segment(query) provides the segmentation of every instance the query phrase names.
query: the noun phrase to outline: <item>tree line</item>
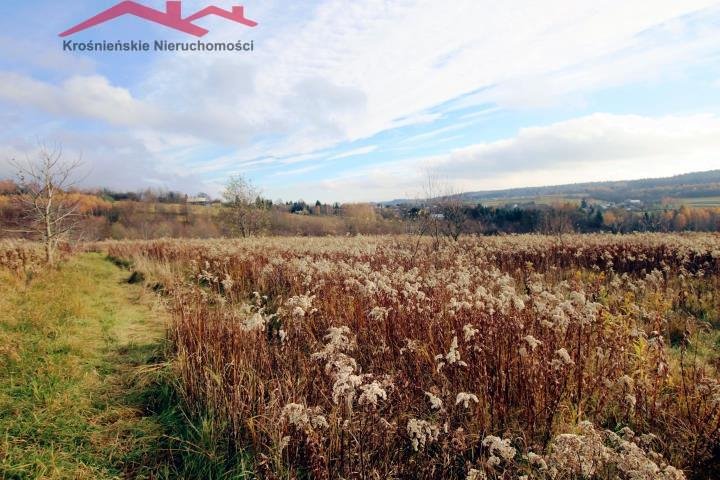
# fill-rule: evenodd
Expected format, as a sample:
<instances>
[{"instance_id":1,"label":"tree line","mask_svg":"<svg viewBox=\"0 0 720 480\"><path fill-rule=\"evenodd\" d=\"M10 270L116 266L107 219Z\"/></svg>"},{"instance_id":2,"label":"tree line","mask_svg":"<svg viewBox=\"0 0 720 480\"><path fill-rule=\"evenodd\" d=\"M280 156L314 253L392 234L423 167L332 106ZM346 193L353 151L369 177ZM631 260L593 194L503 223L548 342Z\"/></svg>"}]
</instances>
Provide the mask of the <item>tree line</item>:
<instances>
[{"instance_id":1,"label":"tree line","mask_svg":"<svg viewBox=\"0 0 720 480\"><path fill-rule=\"evenodd\" d=\"M214 202L204 193L194 198L207 199L196 205L185 193L148 189L138 192L117 192L106 189L90 191L77 188L82 176L82 162L76 161L64 162L61 148L42 148L37 158L23 162L12 162L17 174L15 179L0 181L0 236L34 239L44 244L48 263L54 263L54 251L62 241L118 239L246 237L260 235L409 234L432 237L438 242L443 239L457 240L463 235L484 235L538 233L556 235L597 232L626 233L631 232L720 231L720 208L665 207L650 209L611 208L586 200L577 203L559 202L549 205L532 204L493 206L470 204L461 194L449 193L438 195L430 187L424 200L393 205L351 204L272 200L263 197L261 191L243 176L230 177L220 199Z\"/></svg>"}]
</instances>

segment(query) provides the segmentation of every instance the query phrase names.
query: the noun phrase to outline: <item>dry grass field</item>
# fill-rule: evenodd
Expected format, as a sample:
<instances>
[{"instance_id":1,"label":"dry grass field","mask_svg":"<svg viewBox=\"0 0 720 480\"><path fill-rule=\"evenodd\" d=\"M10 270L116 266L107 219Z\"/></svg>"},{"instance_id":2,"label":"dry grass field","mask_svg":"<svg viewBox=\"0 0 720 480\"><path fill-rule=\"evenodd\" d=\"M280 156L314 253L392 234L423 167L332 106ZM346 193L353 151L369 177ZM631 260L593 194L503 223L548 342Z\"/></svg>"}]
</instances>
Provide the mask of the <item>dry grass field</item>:
<instances>
[{"instance_id":1,"label":"dry grass field","mask_svg":"<svg viewBox=\"0 0 720 480\"><path fill-rule=\"evenodd\" d=\"M267 238L238 241L167 241L107 243L96 246L135 269L138 278L168 298L174 319L170 332L173 372L178 376L184 404L203 424L230 464L261 478L390 478L649 479L716 478L720 473L720 236L714 234L676 235L640 234L627 236L597 235L552 237L520 236L463 239L438 245L415 237Z\"/></svg>"}]
</instances>

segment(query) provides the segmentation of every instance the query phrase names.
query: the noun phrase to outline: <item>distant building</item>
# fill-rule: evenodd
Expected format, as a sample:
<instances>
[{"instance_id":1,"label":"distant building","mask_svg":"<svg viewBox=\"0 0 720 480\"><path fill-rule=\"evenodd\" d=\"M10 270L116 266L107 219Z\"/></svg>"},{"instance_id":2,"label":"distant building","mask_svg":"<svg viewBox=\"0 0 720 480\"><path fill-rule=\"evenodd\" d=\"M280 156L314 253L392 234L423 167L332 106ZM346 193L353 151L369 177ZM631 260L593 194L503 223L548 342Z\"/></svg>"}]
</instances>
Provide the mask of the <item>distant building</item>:
<instances>
[{"instance_id":1,"label":"distant building","mask_svg":"<svg viewBox=\"0 0 720 480\"><path fill-rule=\"evenodd\" d=\"M208 194L201 193L194 197L188 197L187 202L188 204L206 206L211 204L212 200Z\"/></svg>"}]
</instances>

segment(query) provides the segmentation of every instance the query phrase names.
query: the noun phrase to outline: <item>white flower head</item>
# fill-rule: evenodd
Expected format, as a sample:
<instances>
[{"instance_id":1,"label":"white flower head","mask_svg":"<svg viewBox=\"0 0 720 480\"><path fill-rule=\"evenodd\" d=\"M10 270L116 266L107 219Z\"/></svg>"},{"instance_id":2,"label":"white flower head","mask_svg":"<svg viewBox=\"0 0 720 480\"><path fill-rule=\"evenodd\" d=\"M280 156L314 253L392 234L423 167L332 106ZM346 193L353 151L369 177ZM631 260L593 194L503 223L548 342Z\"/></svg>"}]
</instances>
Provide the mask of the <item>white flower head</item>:
<instances>
[{"instance_id":1,"label":"white flower head","mask_svg":"<svg viewBox=\"0 0 720 480\"><path fill-rule=\"evenodd\" d=\"M427 443L432 443L438 439L440 431L437 426L427 421L411 418L408 422L406 429L411 441L411 445L415 451L425 447Z\"/></svg>"},{"instance_id":2,"label":"white flower head","mask_svg":"<svg viewBox=\"0 0 720 480\"><path fill-rule=\"evenodd\" d=\"M569 354L565 348L559 348L555 353L556 358L552 360L552 364L555 369L559 370L565 367L574 365L576 363L572 359Z\"/></svg>"},{"instance_id":3,"label":"white flower head","mask_svg":"<svg viewBox=\"0 0 720 480\"><path fill-rule=\"evenodd\" d=\"M478 397L474 394L463 392L457 394L455 405L461 404L462 402L464 408L469 408L470 402L479 403Z\"/></svg>"},{"instance_id":4,"label":"white flower head","mask_svg":"<svg viewBox=\"0 0 720 480\"><path fill-rule=\"evenodd\" d=\"M454 336L450 346L449 352L445 355L436 355L436 360L438 360L437 370L438 372L446 365L456 365L466 367L467 363L461 360L461 356L458 347L458 341L457 336Z\"/></svg>"},{"instance_id":5,"label":"white flower head","mask_svg":"<svg viewBox=\"0 0 720 480\"><path fill-rule=\"evenodd\" d=\"M498 455L507 462L511 462L514 458L516 454L516 449L512 447L509 439L504 439L494 436L487 436L482 442L483 446L487 447L491 455Z\"/></svg>"},{"instance_id":6,"label":"white flower head","mask_svg":"<svg viewBox=\"0 0 720 480\"><path fill-rule=\"evenodd\" d=\"M437 410L442 409L443 405L443 403L441 399L437 396L430 392L425 392L425 394L428 398L432 409L436 409Z\"/></svg>"},{"instance_id":7,"label":"white flower head","mask_svg":"<svg viewBox=\"0 0 720 480\"><path fill-rule=\"evenodd\" d=\"M387 394L379 382L373 381L372 383L365 385L360 386L360 389L362 392L357 402L361 405L368 405L373 407L377 407L378 399L387 400Z\"/></svg>"},{"instance_id":8,"label":"white flower head","mask_svg":"<svg viewBox=\"0 0 720 480\"><path fill-rule=\"evenodd\" d=\"M475 328L474 328L472 324L466 324L463 328L465 342L470 342L475 336L479 331L479 329Z\"/></svg>"}]
</instances>

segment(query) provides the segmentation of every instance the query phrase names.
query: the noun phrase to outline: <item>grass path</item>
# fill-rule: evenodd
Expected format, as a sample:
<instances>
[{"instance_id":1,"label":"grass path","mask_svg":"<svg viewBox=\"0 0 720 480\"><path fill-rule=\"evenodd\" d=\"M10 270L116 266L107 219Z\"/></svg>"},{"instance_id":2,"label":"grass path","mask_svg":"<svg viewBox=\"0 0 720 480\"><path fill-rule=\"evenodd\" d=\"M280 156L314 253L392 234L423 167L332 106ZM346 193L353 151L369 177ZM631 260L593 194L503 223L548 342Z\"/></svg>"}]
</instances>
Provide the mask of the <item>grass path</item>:
<instances>
[{"instance_id":1,"label":"grass path","mask_svg":"<svg viewBox=\"0 0 720 480\"><path fill-rule=\"evenodd\" d=\"M0 274L0 479L99 479L164 477L158 460L166 429L163 416L148 409L153 391L140 373L161 358L165 315L152 296L147 294L142 287L127 284L128 272L117 267L98 254L85 254L74 258L57 270L41 274L29 283Z\"/></svg>"}]
</instances>

